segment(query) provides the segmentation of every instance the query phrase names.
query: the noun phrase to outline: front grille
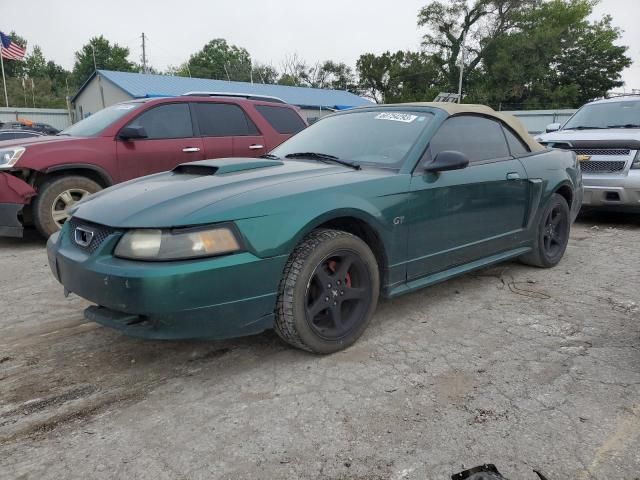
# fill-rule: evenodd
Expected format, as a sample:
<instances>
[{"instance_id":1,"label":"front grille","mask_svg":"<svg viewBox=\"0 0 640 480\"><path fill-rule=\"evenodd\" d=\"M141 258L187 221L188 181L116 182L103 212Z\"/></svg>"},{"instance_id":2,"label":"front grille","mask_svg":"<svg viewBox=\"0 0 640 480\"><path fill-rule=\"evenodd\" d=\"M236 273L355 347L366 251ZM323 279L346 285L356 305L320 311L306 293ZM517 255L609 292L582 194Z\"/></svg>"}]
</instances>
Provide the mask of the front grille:
<instances>
[{"instance_id":1,"label":"front grille","mask_svg":"<svg viewBox=\"0 0 640 480\"><path fill-rule=\"evenodd\" d=\"M71 238L71 242L77 247L90 253L95 252L108 236L118 231L113 228L96 224L72 217L68 222L70 228L69 230ZM77 243L75 233L77 227L82 227L94 233L90 243L86 247Z\"/></svg>"},{"instance_id":2,"label":"front grille","mask_svg":"<svg viewBox=\"0 0 640 480\"><path fill-rule=\"evenodd\" d=\"M626 161L588 161L580 162L581 170L585 173L614 173L623 171L625 169Z\"/></svg>"},{"instance_id":3,"label":"front grille","mask_svg":"<svg viewBox=\"0 0 640 480\"><path fill-rule=\"evenodd\" d=\"M630 154L630 149L571 149L577 155L583 155L596 156L594 155L603 156L626 156Z\"/></svg>"}]
</instances>

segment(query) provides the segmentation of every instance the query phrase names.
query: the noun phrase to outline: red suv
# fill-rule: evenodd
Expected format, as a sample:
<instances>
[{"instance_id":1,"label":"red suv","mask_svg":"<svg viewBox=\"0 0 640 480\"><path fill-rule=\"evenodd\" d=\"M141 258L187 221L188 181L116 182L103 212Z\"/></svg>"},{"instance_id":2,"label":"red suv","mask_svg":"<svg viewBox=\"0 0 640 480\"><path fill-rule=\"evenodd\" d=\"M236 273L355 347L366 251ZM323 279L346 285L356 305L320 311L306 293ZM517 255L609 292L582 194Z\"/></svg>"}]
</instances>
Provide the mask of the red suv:
<instances>
[{"instance_id":1,"label":"red suv","mask_svg":"<svg viewBox=\"0 0 640 480\"><path fill-rule=\"evenodd\" d=\"M22 237L23 225L34 224L41 234L48 236L58 230L67 218L67 209L87 195L117 183L157 172L169 170L181 163L198 160L225 157L256 157L264 154L308 125L295 108L277 99L250 97L224 97L206 94L191 94L180 97L132 100L106 108L77 123L55 136L6 141L0 141L0 236Z\"/></svg>"}]
</instances>

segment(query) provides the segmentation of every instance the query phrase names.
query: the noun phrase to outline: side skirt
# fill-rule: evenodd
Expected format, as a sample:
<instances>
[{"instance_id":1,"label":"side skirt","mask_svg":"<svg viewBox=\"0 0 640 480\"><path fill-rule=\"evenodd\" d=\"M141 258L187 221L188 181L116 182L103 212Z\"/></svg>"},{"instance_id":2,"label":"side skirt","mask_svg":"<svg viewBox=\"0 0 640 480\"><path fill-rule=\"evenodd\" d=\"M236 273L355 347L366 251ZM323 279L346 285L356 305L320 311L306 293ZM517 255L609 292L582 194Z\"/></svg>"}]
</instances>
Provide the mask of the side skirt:
<instances>
[{"instance_id":1,"label":"side skirt","mask_svg":"<svg viewBox=\"0 0 640 480\"><path fill-rule=\"evenodd\" d=\"M510 250L484 258L440 272L413 280L396 286L389 290L386 296L390 297L394 297L415 291L420 289L485 267L518 257L531 251L531 247L524 247L516 249Z\"/></svg>"}]
</instances>

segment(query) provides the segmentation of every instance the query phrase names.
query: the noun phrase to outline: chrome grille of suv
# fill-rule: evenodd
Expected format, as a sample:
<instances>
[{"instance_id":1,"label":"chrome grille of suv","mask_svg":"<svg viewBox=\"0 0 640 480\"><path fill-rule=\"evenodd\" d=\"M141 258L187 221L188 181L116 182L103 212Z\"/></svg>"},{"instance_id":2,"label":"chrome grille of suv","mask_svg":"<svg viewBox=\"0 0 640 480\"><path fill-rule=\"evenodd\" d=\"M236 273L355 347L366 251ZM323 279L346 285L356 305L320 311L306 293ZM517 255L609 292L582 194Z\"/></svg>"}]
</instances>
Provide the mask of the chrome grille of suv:
<instances>
[{"instance_id":1,"label":"chrome grille of suv","mask_svg":"<svg viewBox=\"0 0 640 480\"><path fill-rule=\"evenodd\" d=\"M116 232L116 230L110 227L99 225L72 217L68 222L70 225L71 242L77 247L90 253L95 252L108 236ZM94 233L90 243L86 246L80 245L76 240L75 232L77 227L82 227Z\"/></svg>"},{"instance_id":2,"label":"chrome grille of suv","mask_svg":"<svg viewBox=\"0 0 640 480\"><path fill-rule=\"evenodd\" d=\"M626 156L630 154L630 149L579 149L571 149L578 155L588 155L592 156L596 155L601 156L599 155L606 156Z\"/></svg>"},{"instance_id":3,"label":"chrome grille of suv","mask_svg":"<svg viewBox=\"0 0 640 480\"><path fill-rule=\"evenodd\" d=\"M626 165L626 161L596 161L591 160L587 161L580 162L580 166L581 170L585 173L614 173L623 171Z\"/></svg>"}]
</instances>

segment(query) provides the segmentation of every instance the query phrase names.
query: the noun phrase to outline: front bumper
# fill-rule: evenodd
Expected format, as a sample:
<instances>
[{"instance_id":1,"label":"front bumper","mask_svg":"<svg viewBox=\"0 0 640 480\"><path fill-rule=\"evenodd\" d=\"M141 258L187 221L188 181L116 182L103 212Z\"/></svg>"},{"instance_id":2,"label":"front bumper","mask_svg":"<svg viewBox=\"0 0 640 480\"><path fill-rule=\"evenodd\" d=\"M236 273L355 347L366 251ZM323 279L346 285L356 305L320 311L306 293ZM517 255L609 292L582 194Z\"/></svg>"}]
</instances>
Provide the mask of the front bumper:
<instances>
[{"instance_id":1,"label":"front bumper","mask_svg":"<svg viewBox=\"0 0 640 480\"><path fill-rule=\"evenodd\" d=\"M23 225L20 220L19 216L23 209L24 205L20 204L6 203L0 203L0 237L23 237Z\"/></svg>"},{"instance_id":2,"label":"front bumper","mask_svg":"<svg viewBox=\"0 0 640 480\"><path fill-rule=\"evenodd\" d=\"M6 172L0 172L0 236L17 237L22 237L23 233L23 226L19 217L24 207L36 193L34 189L28 184L19 178Z\"/></svg>"},{"instance_id":3,"label":"front bumper","mask_svg":"<svg viewBox=\"0 0 640 480\"><path fill-rule=\"evenodd\" d=\"M640 210L640 169L633 169L622 175L608 174L610 175L591 175L583 174L584 191L583 206L588 207L603 207L622 208L634 210Z\"/></svg>"},{"instance_id":4,"label":"front bumper","mask_svg":"<svg viewBox=\"0 0 640 480\"><path fill-rule=\"evenodd\" d=\"M111 234L94 253L85 252L70 241L67 223L62 231L49 239L47 246L50 267L54 275L66 289L98 305L87 309L84 315L89 319L132 336L151 339L191 339L195 338L222 339L256 334L272 327L278 286L287 258L284 256L262 259L247 252L215 258L176 262L139 262L115 258L111 254L120 236L118 232Z\"/></svg>"}]
</instances>

